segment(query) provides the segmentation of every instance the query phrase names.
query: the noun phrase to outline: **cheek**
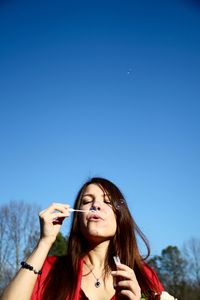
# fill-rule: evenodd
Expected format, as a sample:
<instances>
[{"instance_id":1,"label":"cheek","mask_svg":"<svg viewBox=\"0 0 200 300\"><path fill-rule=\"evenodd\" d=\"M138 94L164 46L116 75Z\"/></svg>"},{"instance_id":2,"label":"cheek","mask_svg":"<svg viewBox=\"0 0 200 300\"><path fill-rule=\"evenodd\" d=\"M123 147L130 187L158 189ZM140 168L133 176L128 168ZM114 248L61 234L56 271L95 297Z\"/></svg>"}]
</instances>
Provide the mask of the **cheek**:
<instances>
[{"instance_id":1,"label":"cheek","mask_svg":"<svg viewBox=\"0 0 200 300\"><path fill-rule=\"evenodd\" d=\"M116 233L117 227L117 223L115 218L115 221L113 223L113 228Z\"/></svg>"},{"instance_id":2,"label":"cheek","mask_svg":"<svg viewBox=\"0 0 200 300\"><path fill-rule=\"evenodd\" d=\"M117 222L116 217L113 212L112 210L112 212L108 217L107 221L110 228L111 229L114 231L116 231L117 227Z\"/></svg>"}]
</instances>

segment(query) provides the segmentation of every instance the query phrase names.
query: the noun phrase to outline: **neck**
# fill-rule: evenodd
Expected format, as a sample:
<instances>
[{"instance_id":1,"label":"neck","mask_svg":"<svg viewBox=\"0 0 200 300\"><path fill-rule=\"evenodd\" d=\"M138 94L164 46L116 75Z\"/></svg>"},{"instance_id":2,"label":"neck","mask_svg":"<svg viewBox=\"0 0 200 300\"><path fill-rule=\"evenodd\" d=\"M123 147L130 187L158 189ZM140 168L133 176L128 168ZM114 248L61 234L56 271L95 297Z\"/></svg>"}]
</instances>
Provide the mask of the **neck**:
<instances>
[{"instance_id":1,"label":"neck","mask_svg":"<svg viewBox=\"0 0 200 300\"><path fill-rule=\"evenodd\" d=\"M105 257L106 257L109 244L109 241L105 241L100 244L94 246L90 248L90 249L86 255L85 254L84 260L88 265L92 265L95 268L102 269L104 268L106 263L105 261Z\"/></svg>"}]
</instances>

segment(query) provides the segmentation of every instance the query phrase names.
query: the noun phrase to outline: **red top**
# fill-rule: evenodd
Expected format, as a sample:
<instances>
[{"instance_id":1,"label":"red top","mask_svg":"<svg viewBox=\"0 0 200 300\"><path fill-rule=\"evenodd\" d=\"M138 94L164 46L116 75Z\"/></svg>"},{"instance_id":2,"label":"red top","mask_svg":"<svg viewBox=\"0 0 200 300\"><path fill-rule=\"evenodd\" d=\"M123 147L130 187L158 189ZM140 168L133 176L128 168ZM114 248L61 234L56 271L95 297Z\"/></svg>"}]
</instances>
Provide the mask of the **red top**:
<instances>
[{"instance_id":1,"label":"red top","mask_svg":"<svg viewBox=\"0 0 200 300\"><path fill-rule=\"evenodd\" d=\"M42 274L38 276L32 295L31 299L29 300L41 300L41 292L43 283L46 277L54 264L58 258L59 257L53 256L48 256L44 263L43 267L42 268ZM77 285L75 293L74 298L73 300L85 300L89 299L85 294L81 288L82 270L83 264L83 260L81 260L80 263ZM162 285L159 280L156 273L149 267L145 264L145 270L147 275L160 292L164 290ZM116 295L112 295L114 296L109 300L116 300Z\"/></svg>"}]
</instances>

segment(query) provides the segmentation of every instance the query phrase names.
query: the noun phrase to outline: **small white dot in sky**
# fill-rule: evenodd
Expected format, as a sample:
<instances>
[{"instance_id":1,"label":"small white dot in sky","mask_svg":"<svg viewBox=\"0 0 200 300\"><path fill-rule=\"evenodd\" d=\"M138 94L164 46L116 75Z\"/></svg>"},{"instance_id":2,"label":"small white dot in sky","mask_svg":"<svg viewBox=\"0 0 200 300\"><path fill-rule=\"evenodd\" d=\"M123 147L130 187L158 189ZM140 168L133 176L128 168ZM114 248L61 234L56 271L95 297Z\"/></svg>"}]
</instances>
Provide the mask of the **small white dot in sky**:
<instances>
[{"instance_id":1,"label":"small white dot in sky","mask_svg":"<svg viewBox=\"0 0 200 300\"><path fill-rule=\"evenodd\" d=\"M128 76L131 76L133 72L133 69L131 68L129 68L126 73Z\"/></svg>"}]
</instances>

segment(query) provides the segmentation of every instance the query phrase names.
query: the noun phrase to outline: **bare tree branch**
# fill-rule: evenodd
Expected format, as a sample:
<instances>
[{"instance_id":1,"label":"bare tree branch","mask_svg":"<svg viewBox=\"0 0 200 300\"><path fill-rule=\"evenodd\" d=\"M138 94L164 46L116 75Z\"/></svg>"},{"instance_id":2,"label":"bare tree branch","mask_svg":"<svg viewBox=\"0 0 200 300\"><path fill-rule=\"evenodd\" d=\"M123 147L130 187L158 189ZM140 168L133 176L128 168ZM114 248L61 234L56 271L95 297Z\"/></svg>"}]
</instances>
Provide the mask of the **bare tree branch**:
<instances>
[{"instance_id":1,"label":"bare tree branch","mask_svg":"<svg viewBox=\"0 0 200 300\"><path fill-rule=\"evenodd\" d=\"M200 239L195 238L191 238L191 239L184 243L183 250L184 255L186 259L188 262L188 270L192 281L195 281L200 287Z\"/></svg>"},{"instance_id":2,"label":"bare tree branch","mask_svg":"<svg viewBox=\"0 0 200 300\"><path fill-rule=\"evenodd\" d=\"M39 237L39 226L38 213L39 209L36 205L32 204L25 203L24 201L10 201L9 203L4 205L0 206L0 291L12 277L19 268L20 266L20 262L25 259L26 253L31 253L36 244Z\"/></svg>"}]
</instances>

